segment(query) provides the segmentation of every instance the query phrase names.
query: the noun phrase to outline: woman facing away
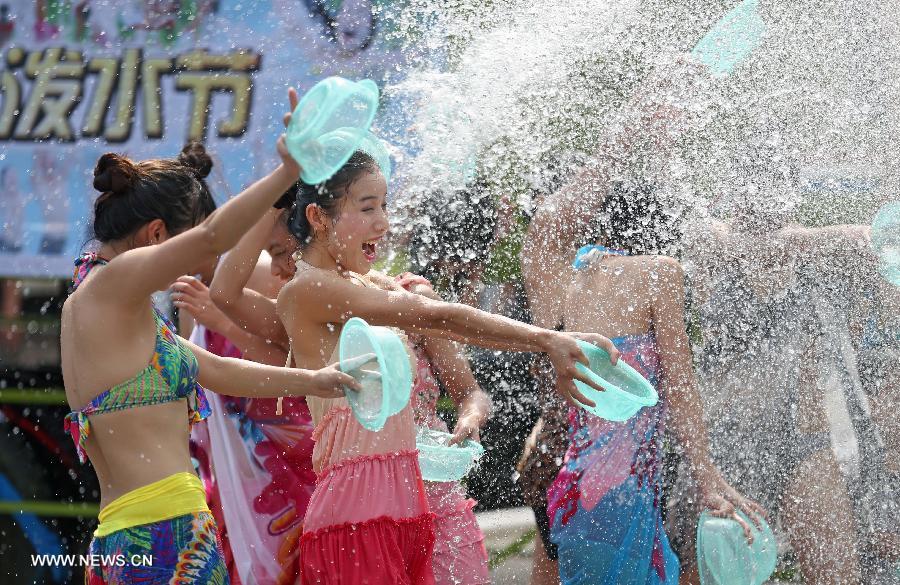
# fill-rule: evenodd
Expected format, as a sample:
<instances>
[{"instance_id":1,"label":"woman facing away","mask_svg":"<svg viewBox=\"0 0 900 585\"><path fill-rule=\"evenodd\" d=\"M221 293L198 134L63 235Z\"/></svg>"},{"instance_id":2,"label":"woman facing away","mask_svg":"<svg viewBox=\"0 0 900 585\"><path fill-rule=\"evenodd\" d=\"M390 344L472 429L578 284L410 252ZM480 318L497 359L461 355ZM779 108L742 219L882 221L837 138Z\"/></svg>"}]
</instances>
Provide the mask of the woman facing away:
<instances>
[{"instance_id":1,"label":"woman facing away","mask_svg":"<svg viewBox=\"0 0 900 585\"><path fill-rule=\"evenodd\" d=\"M564 584L633 583L678 583L681 570L663 527L661 505L663 440L667 425L690 461L691 471L699 487L703 507L715 515L733 518L749 533L749 526L736 512L741 509L751 517L763 510L728 486L711 460L684 322L684 296L683 273L677 261L670 257L646 254L664 250L678 236L670 223L655 219L664 212L652 189L616 185L603 201L598 242L580 249L573 265L578 272L565 297L562 316L566 327L588 329L614 337L624 359L658 389L659 402L621 423L607 421L580 409L570 409L570 442L561 471L548 491L548 512L552 539L559 547L559 573Z\"/></svg>"},{"instance_id":2,"label":"woman facing away","mask_svg":"<svg viewBox=\"0 0 900 585\"><path fill-rule=\"evenodd\" d=\"M274 301L247 287L246 283L253 260L264 246L272 257L272 273L284 282L293 277L296 269L292 256L301 246L287 227L291 217L296 215L296 193L287 194L241 241L228 255L213 282L212 295L221 307L255 334L273 336L269 345L287 343L284 328L274 332L269 325L280 326ZM491 401L479 387L460 348L450 340L416 335L412 348L416 359L412 401L416 427L447 431L446 426L435 413L439 393L438 378L457 404L458 420L454 430L455 442L470 438L478 440L479 430L489 413ZM465 491L458 482L439 483L425 482L425 493L429 509L434 516L435 544L432 559L435 582L440 585L458 583L474 585L489 582L488 562L481 531L473 512L475 502L466 498ZM395 279L381 278L380 284L391 290L405 289L434 298L435 294L426 279L405 273ZM294 435L299 443L307 438ZM306 460L294 464L307 465Z\"/></svg>"},{"instance_id":3,"label":"woman facing away","mask_svg":"<svg viewBox=\"0 0 900 585\"><path fill-rule=\"evenodd\" d=\"M572 328L573 324L566 321L567 300L572 292L573 280L578 273L572 270L572 259L577 249L596 228L596 221L610 214L606 198L626 184L637 193L657 185L666 188L678 173L677 144L699 125L691 109L684 109L684 103L694 103L703 90L696 83L704 77L703 69L689 59L679 59L675 64L663 63L650 74L621 109L618 123L609 127L594 155L558 189L544 197L534 213L522 250L522 271L530 310L535 324L549 328ZM550 525L554 518L547 513L547 489L556 476L566 450L567 409L564 404L545 399L540 419L528 441L519 468L521 472L520 484L527 501L534 511L540 537L533 558L532 585L559 584L558 547L551 538ZM665 214L658 214L657 220L664 220L660 226L634 226L629 229L646 232L647 237L667 231ZM673 570L669 553L667 579L678 579L678 568ZM621 296L615 294L606 306L621 303ZM541 376L541 387L552 387L552 381ZM601 302L591 298L588 314ZM649 324L629 323L638 329ZM611 575L613 581L617 578L613 568ZM653 439L654 449L660 439ZM657 409L666 408L664 401ZM627 324L616 321L621 328Z\"/></svg>"},{"instance_id":4,"label":"woman facing away","mask_svg":"<svg viewBox=\"0 0 900 585\"><path fill-rule=\"evenodd\" d=\"M381 238L387 233L386 184L374 160L358 151L339 172L323 185L303 187L291 229L302 245L295 276L279 294L278 310L290 339L294 363L302 367L327 361L335 352L344 321L358 316L372 324L497 348L547 352L558 373L561 394L587 401L574 386L573 378L587 378L575 368L575 361L585 361L573 335L543 330L458 304L446 303L403 291L388 290L390 279L370 271ZM301 544L304 583L434 583L431 555L435 536L415 451L415 427L411 405L388 420L380 432L366 431L355 419L345 399L307 400L315 425L313 463L319 479L307 512ZM577 334L608 349L614 360L618 352L601 336Z\"/></svg>"},{"instance_id":5,"label":"woman facing away","mask_svg":"<svg viewBox=\"0 0 900 585\"><path fill-rule=\"evenodd\" d=\"M342 385L358 386L353 378L331 367L316 372L284 369L219 358L180 339L151 303L150 295L232 247L298 175L299 169L279 140L278 148L283 164L197 226L199 185L192 171L174 161L154 160L135 163L111 153L99 158L93 184L101 193L95 204L94 232L100 243L99 252L84 255L76 264L74 290L63 307L61 340L63 372L68 402L74 408L65 422L82 460L90 457L101 485L100 522L90 546L91 555L125 555L126 566L110 565L87 568L87 583L149 582L228 583L215 528L199 479L194 475L188 447L190 424L209 415L201 383L235 395L276 396L316 393L325 397L338 396ZM153 566L130 566L130 554L152 554Z\"/></svg>"}]
</instances>

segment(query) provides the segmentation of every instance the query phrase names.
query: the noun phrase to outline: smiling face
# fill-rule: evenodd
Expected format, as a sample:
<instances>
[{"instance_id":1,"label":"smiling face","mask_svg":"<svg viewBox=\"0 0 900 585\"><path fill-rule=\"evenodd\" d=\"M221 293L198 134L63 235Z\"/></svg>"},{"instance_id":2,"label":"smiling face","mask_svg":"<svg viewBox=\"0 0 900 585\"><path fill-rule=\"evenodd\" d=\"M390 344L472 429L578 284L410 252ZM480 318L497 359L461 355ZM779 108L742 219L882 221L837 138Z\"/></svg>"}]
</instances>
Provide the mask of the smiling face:
<instances>
[{"instance_id":1,"label":"smiling face","mask_svg":"<svg viewBox=\"0 0 900 585\"><path fill-rule=\"evenodd\" d=\"M361 274L367 273L377 258L379 242L388 233L389 225L386 209L387 184L383 176L379 171L366 171L350 184L333 215L321 214L327 236L322 241L329 255L343 268Z\"/></svg>"}]
</instances>

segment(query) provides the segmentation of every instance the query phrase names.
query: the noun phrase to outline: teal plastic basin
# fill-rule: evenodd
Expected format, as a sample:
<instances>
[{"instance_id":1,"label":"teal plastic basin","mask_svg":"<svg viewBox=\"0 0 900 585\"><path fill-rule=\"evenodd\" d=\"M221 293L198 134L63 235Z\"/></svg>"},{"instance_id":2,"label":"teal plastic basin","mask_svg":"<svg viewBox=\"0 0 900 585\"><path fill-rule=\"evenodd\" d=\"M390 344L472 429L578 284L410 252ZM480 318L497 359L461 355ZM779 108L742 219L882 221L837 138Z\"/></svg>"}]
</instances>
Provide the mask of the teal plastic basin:
<instances>
[{"instance_id":1,"label":"teal plastic basin","mask_svg":"<svg viewBox=\"0 0 900 585\"><path fill-rule=\"evenodd\" d=\"M373 121L379 102L379 92L376 84L368 79L356 82L335 76L322 80L305 93L295 109L286 132L286 145L291 155L302 167L301 179L308 184L316 184L326 181L344 165L363 140ZM332 140L323 142L322 138L337 130L344 130L345 138L339 141Z\"/></svg>"},{"instance_id":2,"label":"teal plastic basin","mask_svg":"<svg viewBox=\"0 0 900 585\"><path fill-rule=\"evenodd\" d=\"M453 482L458 481L464 477L484 454L484 449L481 444L468 439L459 445L448 446L448 444L453 435L440 431L419 428L417 432L416 445L419 452L418 458L423 480L437 482Z\"/></svg>"},{"instance_id":3,"label":"teal plastic basin","mask_svg":"<svg viewBox=\"0 0 900 585\"><path fill-rule=\"evenodd\" d=\"M886 280L896 286L900 286L900 202L891 202L884 205L877 213L871 225L871 240L873 249L879 260L879 272Z\"/></svg>"},{"instance_id":4,"label":"teal plastic basin","mask_svg":"<svg viewBox=\"0 0 900 585\"><path fill-rule=\"evenodd\" d=\"M345 396L356 418L363 427L371 431L380 431L389 417L401 412L409 403L413 379L409 357L404 342L391 330L385 327L369 326L362 318L352 318L344 324L339 341L339 357L341 362L374 353L374 359L346 373L350 374L360 382L362 389L358 391L345 387Z\"/></svg>"},{"instance_id":5,"label":"teal plastic basin","mask_svg":"<svg viewBox=\"0 0 900 585\"><path fill-rule=\"evenodd\" d=\"M697 554L701 585L762 585L775 570L777 561L777 543L773 532L764 519L760 519L762 526L761 530L742 512L737 512L750 525L754 543L749 544L740 525L733 519L716 517L706 512L702 513L698 524L697 541Z\"/></svg>"},{"instance_id":6,"label":"teal plastic basin","mask_svg":"<svg viewBox=\"0 0 900 585\"><path fill-rule=\"evenodd\" d=\"M618 422L627 420L636 414L641 408L655 405L658 401L658 394L652 385L639 373L621 358L614 367L610 362L610 356L606 351L592 344L579 340L578 344L589 361L589 368L578 362L575 366L606 390L601 393L579 380L574 380L578 390L595 403L595 407L581 406L588 411L607 420Z\"/></svg>"},{"instance_id":7,"label":"teal plastic basin","mask_svg":"<svg viewBox=\"0 0 900 585\"><path fill-rule=\"evenodd\" d=\"M355 149L365 152L375 160L387 183L391 179L392 167L389 152L383 141L369 131L364 132L360 138L359 132L353 129L343 128L325 134L319 139L324 148L342 149L351 144L356 144Z\"/></svg>"}]
</instances>

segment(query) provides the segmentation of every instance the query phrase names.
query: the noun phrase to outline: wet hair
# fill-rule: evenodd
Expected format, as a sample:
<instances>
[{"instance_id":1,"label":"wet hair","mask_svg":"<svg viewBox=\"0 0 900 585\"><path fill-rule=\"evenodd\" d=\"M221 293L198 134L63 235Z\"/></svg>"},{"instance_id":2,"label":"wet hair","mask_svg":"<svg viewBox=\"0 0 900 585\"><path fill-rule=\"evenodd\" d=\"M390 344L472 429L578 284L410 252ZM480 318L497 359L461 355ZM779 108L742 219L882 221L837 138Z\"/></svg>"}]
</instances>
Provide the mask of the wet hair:
<instances>
[{"instance_id":1,"label":"wet hair","mask_svg":"<svg viewBox=\"0 0 900 585\"><path fill-rule=\"evenodd\" d=\"M601 212L595 220L591 244L601 238L607 247L624 251L631 255L659 254L664 255L677 255L682 233L680 227L681 214L676 210L667 206L660 200L658 189L653 185L615 182L607 195Z\"/></svg>"},{"instance_id":2,"label":"wet hair","mask_svg":"<svg viewBox=\"0 0 900 585\"><path fill-rule=\"evenodd\" d=\"M301 182L297 181L287 189L275 203L273 207L277 209L291 209L297 204L298 193L301 187Z\"/></svg>"},{"instance_id":3,"label":"wet hair","mask_svg":"<svg viewBox=\"0 0 900 585\"><path fill-rule=\"evenodd\" d=\"M440 272L442 263L449 262L462 265L462 269L449 285L453 290L460 289L467 283L469 269L478 264L486 262L490 254L496 225L496 208L485 184L478 183L469 187L454 192L434 191L426 195L418 206L416 219L409 239L408 250L411 264L414 271L435 282L443 276Z\"/></svg>"},{"instance_id":4,"label":"wet hair","mask_svg":"<svg viewBox=\"0 0 900 585\"><path fill-rule=\"evenodd\" d=\"M100 157L94 170L93 187L101 193L94 203L93 233L95 238L102 242L118 240L129 236L146 223L158 219L162 220L170 234L176 234L192 227L201 221L198 206L201 186L193 170L174 160L156 159L135 163L123 156L113 153L106 153Z\"/></svg>"},{"instance_id":5,"label":"wet hair","mask_svg":"<svg viewBox=\"0 0 900 585\"><path fill-rule=\"evenodd\" d=\"M176 160L193 171L196 178L200 184L200 191L197 202L197 213L199 218L205 218L211 215L216 209L217 205L205 179L209 176L214 163L202 144L195 141L186 144L179 154Z\"/></svg>"},{"instance_id":6,"label":"wet hair","mask_svg":"<svg viewBox=\"0 0 900 585\"><path fill-rule=\"evenodd\" d=\"M369 155L359 149L351 157L334 175L324 182L314 185L310 185L301 181L297 190L296 204L288 215L287 220L289 230L302 246L308 244L312 237L312 228L306 216L306 210L308 206L314 204L329 215L333 214L350 187L364 173L376 173L381 172L375 160Z\"/></svg>"}]
</instances>

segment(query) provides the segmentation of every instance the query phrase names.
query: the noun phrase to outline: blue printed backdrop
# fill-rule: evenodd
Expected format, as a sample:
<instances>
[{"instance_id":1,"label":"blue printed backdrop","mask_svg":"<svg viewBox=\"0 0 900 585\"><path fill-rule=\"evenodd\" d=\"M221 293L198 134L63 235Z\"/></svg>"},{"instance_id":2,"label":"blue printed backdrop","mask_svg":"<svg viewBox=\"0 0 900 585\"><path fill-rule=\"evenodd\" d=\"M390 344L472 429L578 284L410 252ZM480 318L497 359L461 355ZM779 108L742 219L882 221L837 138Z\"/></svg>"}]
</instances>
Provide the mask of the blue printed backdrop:
<instances>
[{"instance_id":1,"label":"blue printed backdrop","mask_svg":"<svg viewBox=\"0 0 900 585\"><path fill-rule=\"evenodd\" d=\"M381 85L402 73L405 60L391 19L400 14L400 2L361 0L160 0L152 1L0 0L0 244L0 276L69 276L72 259L89 240L91 206L96 193L91 187L92 167L101 153L115 150L136 159L175 156L189 138L203 141L216 161L209 184L221 202L275 165L274 145L286 106L286 87L293 85L302 91L325 76L370 77Z\"/></svg>"}]
</instances>

